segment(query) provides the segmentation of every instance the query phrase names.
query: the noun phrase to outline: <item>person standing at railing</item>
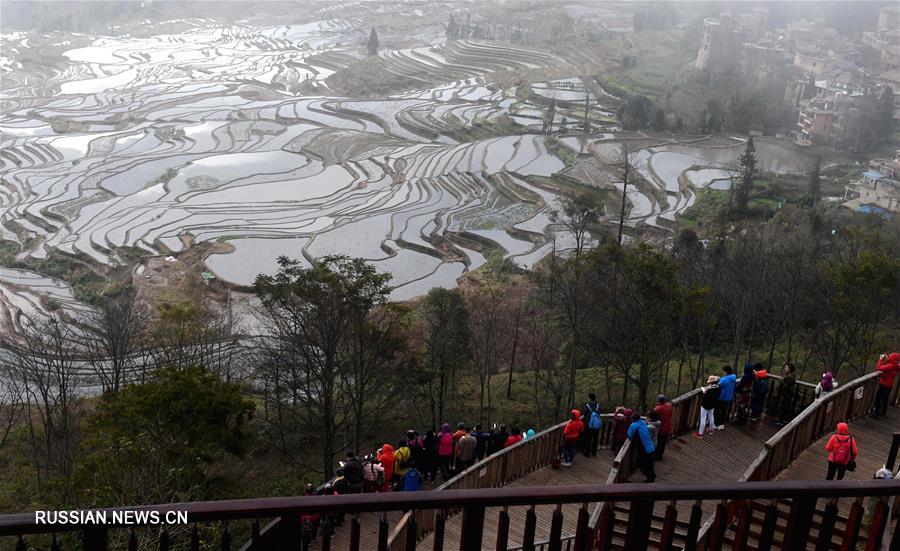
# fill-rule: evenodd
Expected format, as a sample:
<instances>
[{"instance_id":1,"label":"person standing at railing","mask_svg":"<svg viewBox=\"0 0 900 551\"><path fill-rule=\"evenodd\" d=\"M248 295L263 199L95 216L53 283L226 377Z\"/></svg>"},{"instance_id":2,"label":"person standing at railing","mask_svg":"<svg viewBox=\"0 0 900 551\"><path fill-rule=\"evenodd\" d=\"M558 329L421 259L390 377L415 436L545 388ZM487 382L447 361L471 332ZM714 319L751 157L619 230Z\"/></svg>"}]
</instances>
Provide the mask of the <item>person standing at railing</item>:
<instances>
[{"instance_id":1,"label":"person standing at railing","mask_svg":"<svg viewBox=\"0 0 900 551\"><path fill-rule=\"evenodd\" d=\"M477 444L477 440L473 434L474 429L459 440L457 444L457 472L461 472L473 465L475 461L475 452Z\"/></svg>"},{"instance_id":2,"label":"person standing at railing","mask_svg":"<svg viewBox=\"0 0 900 551\"><path fill-rule=\"evenodd\" d=\"M885 353L881 354L877 363L876 368L879 373L879 379L875 399L874 417L880 417L886 415L891 392L893 388L895 379L897 374L900 369L900 353L895 352L889 355Z\"/></svg>"},{"instance_id":3,"label":"person standing at railing","mask_svg":"<svg viewBox=\"0 0 900 551\"><path fill-rule=\"evenodd\" d=\"M581 420L581 412L574 408L571 413L571 418L565 426L563 431L564 439L563 459L562 466L571 467L576 451L577 446L582 437L582 433L584 430L584 424Z\"/></svg>"},{"instance_id":4,"label":"person standing at railing","mask_svg":"<svg viewBox=\"0 0 900 551\"><path fill-rule=\"evenodd\" d=\"M449 480L452 476L451 465L454 449L454 442L449 423L444 423L438 437L438 455L440 470L442 475L445 480Z\"/></svg>"},{"instance_id":5,"label":"person standing at railing","mask_svg":"<svg viewBox=\"0 0 900 551\"><path fill-rule=\"evenodd\" d=\"M827 372L823 374L822 378L815 388L814 393L815 399L818 399L826 397L834 391L838 385L837 381L835 381L831 372Z\"/></svg>"},{"instance_id":6,"label":"person standing at railing","mask_svg":"<svg viewBox=\"0 0 900 551\"><path fill-rule=\"evenodd\" d=\"M672 431L673 403L667 401L665 395L660 394L657 399L657 404L654 409L659 417L660 423L659 432L657 436L656 456L656 460L662 460L666 446Z\"/></svg>"},{"instance_id":7,"label":"person standing at railing","mask_svg":"<svg viewBox=\"0 0 900 551\"><path fill-rule=\"evenodd\" d=\"M412 461L411 458L411 450L410 450L406 439L400 439L394 454L395 461L394 468L394 476L393 485L396 490L400 490L402 486L402 480L408 469Z\"/></svg>"},{"instance_id":8,"label":"person standing at railing","mask_svg":"<svg viewBox=\"0 0 900 551\"><path fill-rule=\"evenodd\" d=\"M724 375L719 378L718 385L720 390L720 394L716 406L714 416L717 430L724 430L727 422L729 413L733 399L737 380L737 376L733 372L731 365L725 365L723 368Z\"/></svg>"},{"instance_id":9,"label":"person standing at railing","mask_svg":"<svg viewBox=\"0 0 900 551\"><path fill-rule=\"evenodd\" d=\"M476 461L481 461L486 456L491 436L491 434L482 430L482 424L476 424L472 434L476 439Z\"/></svg>"},{"instance_id":10,"label":"person standing at railing","mask_svg":"<svg viewBox=\"0 0 900 551\"><path fill-rule=\"evenodd\" d=\"M519 427L513 426L504 444L504 448L509 447L523 440L524 436L519 432Z\"/></svg>"},{"instance_id":11,"label":"person standing at railing","mask_svg":"<svg viewBox=\"0 0 900 551\"><path fill-rule=\"evenodd\" d=\"M422 454L423 459L422 464L422 469L423 475L426 481L435 482L439 464L438 449L438 438L433 430L428 430L422 442L423 449Z\"/></svg>"},{"instance_id":12,"label":"person standing at railing","mask_svg":"<svg viewBox=\"0 0 900 551\"><path fill-rule=\"evenodd\" d=\"M755 381L755 374L752 366L749 362L744 365L744 372L737 386L736 392L737 394L737 411L738 423L742 425L746 425L750 416L751 397L753 385Z\"/></svg>"},{"instance_id":13,"label":"person standing at railing","mask_svg":"<svg viewBox=\"0 0 900 551\"><path fill-rule=\"evenodd\" d=\"M384 444L377 455L378 462L380 463L384 470L384 476L385 482L378 491L385 492L390 491L393 477L394 475L395 457L394 448L389 444Z\"/></svg>"},{"instance_id":14,"label":"person standing at railing","mask_svg":"<svg viewBox=\"0 0 900 551\"><path fill-rule=\"evenodd\" d=\"M372 493L377 491L384 487L385 481L384 467L371 455L367 455L363 466L364 480L365 478L364 491L367 493Z\"/></svg>"},{"instance_id":15,"label":"person standing at railing","mask_svg":"<svg viewBox=\"0 0 900 551\"><path fill-rule=\"evenodd\" d=\"M345 460L342 465L344 476L348 484L349 493L355 494L362 493L363 489L364 475L362 463L360 461L352 451L347 451Z\"/></svg>"},{"instance_id":16,"label":"person standing at railing","mask_svg":"<svg viewBox=\"0 0 900 551\"><path fill-rule=\"evenodd\" d=\"M794 416L795 407L797 396L797 389L796 372L793 363L787 360L782 368L779 401L779 416L778 425L784 425L790 422Z\"/></svg>"},{"instance_id":17,"label":"person standing at railing","mask_svg":"<svg viewBox=\"0 0 900 551\"><path fill-rule=\"evenodd\" d=\"M627 438L627 431L631 424L634 411L624 406L617 406L613 415L613 421L614 425L613 432L612 450L614 454L618 453Z\"/></svg>"},{"instance_id":18,"label":"person standing at railing","mask_svg":"<svg viewBox=\"0 0 900 551\"><path fill-rule=\"evenodd\" d=\"M829 453L828 458L827 480L834 480L836 474L837 480L843 480L845 473L848 469L848 465L855 460L858 454L858 448L855 440L849 433L849 427L847 423L842 422L837 424L836 429L836 433L830 437L826 445L826 449Z\"/></svg>"},{"instance_id":19,"label":"person standing at railing","mask_svg":"<svg viewBox=\"0 0 900 551\"><path fill-rule=\"evenodd\" d=\"M656 477L655 470L655 448L652 441L647 424L642 417L636 415L635 419L627 429L627 436L635 450L637 459L637 467L645 477L647 483L653 483Z\"/></svg>"},{"instance_id":20,"label":"person standing at railing","mask_svg":"<svg viewBox=\"0 0 900 551\"><path fill-rule=\"evenodd\" d=\"M769 391L768 374L761 364L755 364L755 380L751 390L750 421L758 421L762 415L764 405Z\"/></svg>"},{"instance_id":21,"label":"person standing at railing","mask_svg":"<svg viewBox=\"0 0 900 551\"><path fill-rule=\"evenodd\" d=\"M491 436L489 443L488 456L498 452L504 448L509 436L505 424L501 424L493 430Z\"/></svg>"},{"instance_id":22,"label":"person standing at railing","mask_svg":"<svg viewBox=\"0 0 900 551\"><path fill-rule=\"evenodd\" d=\"M701 388L702 395L701 399L700 410L699 430L691 435L701 440L703 438L707 428L710 436L714 433L715 429L714 410L718 406L719 398L721 393L718 384L718 377L714 375L710 375L707 381L707 385Z\"/></svg>"},{"instance_id":23,"label":"person standing at railing","mask_svg":"<svg viewBox=\"0 0 900 551\"><path fill-rule=\"evenodd\" d=\"M600 406L594 393L590 393L581 413L582 417L585 421L586 425L583 434L582 451L585 457L596 456L599 444L599 436L602 423L600 415Z\"/></svg>"}]
</instances>

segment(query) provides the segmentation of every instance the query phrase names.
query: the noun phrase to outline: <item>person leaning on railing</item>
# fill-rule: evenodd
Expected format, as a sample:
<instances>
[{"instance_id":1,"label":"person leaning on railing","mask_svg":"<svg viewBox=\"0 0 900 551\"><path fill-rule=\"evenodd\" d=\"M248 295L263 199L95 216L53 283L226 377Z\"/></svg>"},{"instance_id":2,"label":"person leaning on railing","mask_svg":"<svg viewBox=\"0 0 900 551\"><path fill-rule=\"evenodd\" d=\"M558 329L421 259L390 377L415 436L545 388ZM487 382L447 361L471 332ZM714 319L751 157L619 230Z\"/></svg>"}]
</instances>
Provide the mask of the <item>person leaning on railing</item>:
<instances>
[{"instance_id":1,"label":"person leaning on railing","mask_svg":"<svg viewBox=\"0 0 900 551\"><path fill-rule=\"evenodd\" d=\"M876 392L874 411L874 417L880 417L886 415L891 392L893 388L894 382L897 374L900 369L900 353L895 352L889 355L885 353L881 354L877 363L876 368L879 374L878 388Z\"/></svg>"}]
</instances>

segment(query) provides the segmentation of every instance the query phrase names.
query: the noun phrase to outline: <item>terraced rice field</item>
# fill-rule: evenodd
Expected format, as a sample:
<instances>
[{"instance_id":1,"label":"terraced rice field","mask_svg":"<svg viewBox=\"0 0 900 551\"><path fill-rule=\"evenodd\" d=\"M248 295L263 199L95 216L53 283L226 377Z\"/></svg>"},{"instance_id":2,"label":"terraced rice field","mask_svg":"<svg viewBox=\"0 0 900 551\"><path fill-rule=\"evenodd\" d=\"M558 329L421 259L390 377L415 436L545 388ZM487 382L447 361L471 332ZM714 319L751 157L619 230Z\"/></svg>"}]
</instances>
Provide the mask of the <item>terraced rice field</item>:
<instances>
[{"instance_id":1,"label":"terraced rice field","mask_svg":"<svg viewBox=\"0 0 900 551\"><path fill-rule=\"evenodd\" d=\"M555 195L528 182L530 177L548 177L566 168L563 161L547 149L541 130L549 101L557 106L552 131L583 125L585 96L595 131L614 128L606 92L597 95L578 76L503 89L491 84L492 73L564 67L565 61L551 54L501 42L466 40L445 42L441 25L423 25L413 44L379 51L378 67L410 88L379 98L344 97L332 90L339 76L362 62L369 28L362 19L328 18L298 25L221 27L211 20L189 20L189 31L145 37L71 37L80 47L66 48L69 41L45 35L38 38L61 51L60 61L37 70L16 60L30 51L30 33L3 34L0 140L0 239L19 245L19 259L47 259L53 254L69 255L99 266L132 266L136 250L145 255L177 255L197 243L228 242L206 257L206 266L224 281L249 286L259 272L273 272L280 254L310 261L327 254L356 255L393 274L394 299L409 299L436 287L453 287L462 273L482 265L489 249L500 249L522 266L531 266L550 251L566 249L567 237L553 230L549 212L560 207ZM689 187L679 183L679 175L694 165L716 166L736 158L740 145L715 150L668 144L645 150L645 178L670 196L667 207L637 190L630 191L630 224L654 224L686 208L694 199ZM0 274L0 325L15 328L19 315L54 303L77 311L67 284L24 272ZM587 143L613 136L599 133L589 138L563 138L576 154L588 155ZM503 123L513 127L505 136L483 138L472 129Z\"/></svg>"},{"instance_id":2,"label":"terraced rice field","mask_svg":"<svg viewBox=\"0 0 900 551\"><path fill-rule=\"evenodd\" d=\"M543 136L528 134L458 143L452 131L509 111L514 93L486 86L484 75L493 71L541 67L558 61L550 55L504 45L466 41L381 52L390 72L420 80L423 87L373 101L330 95L328 77L361 57L355 44L365 32L346 21L335 19L300 25L260 28L223 28L198 22L192 32L139 39L103 37L63 53L68 63L51 78L36 83L7 60L4 74L19 85L4 89L0 160L5 185L0 190L0 237L22 245L21 257L45 258L53 251L113 266L126 262L118 251L133 246L150 255L180 253L189 235L194 243L226 240L234 251L210 255L206 263L219 277L235 284L250 285L258 272L273 271L279 254L307 259L338 253L362 257L394 275L395 298L410 298L434 286L453 286L461 273L484 262L482 252L454 246L446 235L471 230L513 254L528 253L542 245L511 237L503 229L546 207L508 178L498 185L500 173L549 176L564 164L545 149ZM24 34L6 36L19 50L29 47ZM5 303L22 301L9 293L3 293Z\"/></svg>"}]
</instances>

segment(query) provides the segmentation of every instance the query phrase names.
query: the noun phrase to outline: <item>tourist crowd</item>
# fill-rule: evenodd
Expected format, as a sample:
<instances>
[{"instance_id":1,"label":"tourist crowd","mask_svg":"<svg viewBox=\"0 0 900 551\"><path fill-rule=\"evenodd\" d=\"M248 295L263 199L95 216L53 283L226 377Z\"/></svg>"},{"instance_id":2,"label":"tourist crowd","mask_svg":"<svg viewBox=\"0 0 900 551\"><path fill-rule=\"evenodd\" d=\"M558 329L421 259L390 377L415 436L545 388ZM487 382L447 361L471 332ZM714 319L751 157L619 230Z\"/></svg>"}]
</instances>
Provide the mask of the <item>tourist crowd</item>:
<instances>
[{"instance_id":1,"label":"tourist crowd","mask_svg":"<svg viewBox=\"0 0 900 551\"><path fill-rule=\"evenodd\" d=\"M317 490L308 484L307 495L350 494L368 492L417 491L426 483L435 483L439 474L446 481L487 457L536 434L532 428L521 434L516 426L509 430L502 424L485 431L480 424L470 426L461 421L454 432L446 422L438 431L429 430L423 435L411 429L394 445L385 442L375 453L360 458L348 451L332 481ZM739 380L731 366L724 366L720 375L710 375L701 388L699 428L692 435L700 440L725 429L732 418L737 425L760 421L770 391L769 376L761 364L747 363ZM611 419L611 447L617 454L627 440L636 452L636 464L648 483L656 480L655 461L662 460L673 428L673 404L661 393L654 407L642 415L636 415L635 410L624 406L614 407ZM579 450L586 457L597 456L602 424L602 408L592 392L580 409L573 409L563 430L562 467L571 467ZM852 470L859 448L846 423L840 422L825 446L828 456L827 479L843 479L846 470ZM795 417L799 394L795 367L788 361L781 370L778 395L769 400L769 414L777 416L777 425L788 424ZM900 368L900 353L881 354L877 364L879 378L873 417L885 416L891 390ZM828 371L814 389L814 399L823 399L835 390L838 383ZM309 527L314 532L320 518L308 515L304 517L304 535ZM330 524L340 524L341 518L334 518Z\"/></svg>"}]
</instances>

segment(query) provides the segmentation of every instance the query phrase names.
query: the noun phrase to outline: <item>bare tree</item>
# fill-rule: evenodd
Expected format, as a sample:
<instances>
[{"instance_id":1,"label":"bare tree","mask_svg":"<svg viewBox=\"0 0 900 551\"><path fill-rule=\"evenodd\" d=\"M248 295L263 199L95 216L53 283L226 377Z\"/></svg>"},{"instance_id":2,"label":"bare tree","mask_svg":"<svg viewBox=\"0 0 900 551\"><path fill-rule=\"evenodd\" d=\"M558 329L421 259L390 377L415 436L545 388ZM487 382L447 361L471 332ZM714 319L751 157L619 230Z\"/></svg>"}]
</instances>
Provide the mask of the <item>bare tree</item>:
<instances>
[{"instance_id":1,"label":"bare tree","mask_svg":"<svg viewBox=\"0 0 900 551\"><path fill-rule=\"evenodd\" d=\"M621 151L616 159L611 159L610 164L616 168L619 177L623 186L620 207L617 237L617 243L621 246L623 239L624 226L626 220L627 198L628 188L629 184L633 184L636 174L640 167L639 149L633 148L627 141L623 141L621 145Z\"/></svg>"},{"instance_id":2,"label":"bare tree","mask_svg":"<svg viewBox=\"0 0 900 551\"><path fill-rule=\"evenodd\" d=\"M4 350L0 360L3 372L21 382L25 397L24 416L26 420L31 454L39 490L44 492L51 481L60 481L64 494L74 470L81 405L79 389L84 352L78 344L80 340L73 327L54 318L33 318L26 324L17 339L4 338L0 346Z\"/></svg>"},{"instance_id":3,"label":"bare tree","mask_svg":"<svg viewBox=\"0 0 900 551\"><path fill-rule=\"evenodd\" d=\"M8 365L1 365L0 370L0 449L5 444L13 430L22 421L25 408L25 388L17 373ZM0 350L0 354L8 353Z\"/></svg>"},{"instance_id":4,"label":"bare tree","mask_svg":"<svg viewBox=\"0 0 900 551\"><path fill-rule=\"evenodd\" d=\"M496 373L501 362L509 335L505 322L505 318L509 307L505 288L495 281L488 281L470 290L466 296L469 312L470 340L472 351L472 360L480 384L479 405L479 423L491 422L492 396L490 382L492 375Z\"/></svg>"},{"instance_id":5,"label":"bare tree","mask_svg":"<svg viewBox=\"0 0 900 551\"><path fill-rule=\"evenodd\" d=\"M137 352L142 339L141 333L146 321L135 301L133 293L126 293L121 297L105 302L92 312L88 314L81 324L83 331L82 343L88 354L89 361L104 392L116 392L129 381L129 377L133 375L139 359Z\"/></svg>"}]
</instances>

